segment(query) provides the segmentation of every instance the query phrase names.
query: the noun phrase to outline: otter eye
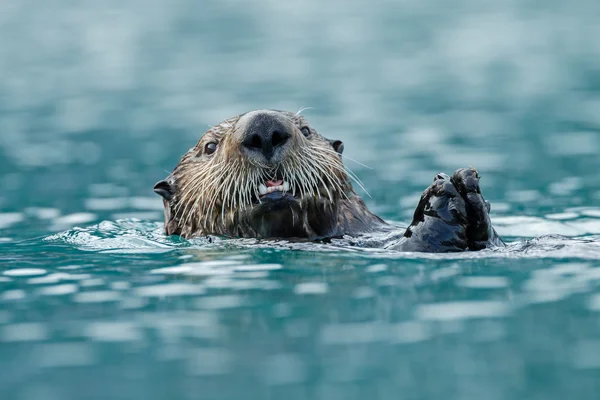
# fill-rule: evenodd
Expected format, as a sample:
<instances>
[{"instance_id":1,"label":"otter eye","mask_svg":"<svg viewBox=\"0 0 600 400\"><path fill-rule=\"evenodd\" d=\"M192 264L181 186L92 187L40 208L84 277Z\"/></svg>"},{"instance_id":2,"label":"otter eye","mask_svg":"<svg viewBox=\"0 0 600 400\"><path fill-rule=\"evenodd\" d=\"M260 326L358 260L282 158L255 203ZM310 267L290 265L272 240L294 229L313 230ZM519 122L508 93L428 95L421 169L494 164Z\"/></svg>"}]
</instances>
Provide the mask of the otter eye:
<instances>
[{"instance_id":1,"label":"otter eye","mask_svg":"<svg viewBox=\"0 0 600 400\"><path fill-rule=\"evenodd\" d=\"M310 137L311 133L310 129L308 127L305 127L301 128L301 131L306 138Z\"/></svg>"},{"instance_id":2,"label":"otter eye","mask_svg":"<svg viewBox=\"0 0 600 400\"><path fill-rule=\"evenodd\" d=\"M217 144L213 142L210 142L206 144L204 150L205 148L205 153L209 155L214 153L215 152L217 148Z\"/></svg>"}]
</instances>

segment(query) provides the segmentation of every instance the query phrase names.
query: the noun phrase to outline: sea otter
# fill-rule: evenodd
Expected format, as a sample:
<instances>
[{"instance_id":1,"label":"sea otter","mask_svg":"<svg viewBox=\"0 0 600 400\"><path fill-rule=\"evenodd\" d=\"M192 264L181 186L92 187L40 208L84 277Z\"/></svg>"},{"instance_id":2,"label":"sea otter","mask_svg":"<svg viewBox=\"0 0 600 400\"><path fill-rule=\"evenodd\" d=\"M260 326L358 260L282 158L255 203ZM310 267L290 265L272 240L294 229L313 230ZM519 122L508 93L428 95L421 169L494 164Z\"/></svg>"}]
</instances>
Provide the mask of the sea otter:
<instances>
[{"instance_id":1,"label":"sea otter","mask_svg":"<svg viewBox=\"0 0 600 400\"><path fill-rule=\"evenodd\" d=\"M304 117L290 112L275 110L258 110L232 117L209 129L185 155L169 176L155 185L153 190L163 198L166 234L188 238L207 235L247 238L284 238L292 240L325 240L349 235L358 236L377 231L391 231L396 229L368 210L361 198L355 193L351 181L354 177L345 170L342 162L343 142L324 138L310 126ZM432 185L424 191L414 214L413 221L400 238L386 244L387 248L401 251L444 252L475 250L505 245L492 227L489 216L490 205L481 195L477 170L470 168L457 170L451 177L441 173L436 176Z\"/></svg>"}]
</instances>

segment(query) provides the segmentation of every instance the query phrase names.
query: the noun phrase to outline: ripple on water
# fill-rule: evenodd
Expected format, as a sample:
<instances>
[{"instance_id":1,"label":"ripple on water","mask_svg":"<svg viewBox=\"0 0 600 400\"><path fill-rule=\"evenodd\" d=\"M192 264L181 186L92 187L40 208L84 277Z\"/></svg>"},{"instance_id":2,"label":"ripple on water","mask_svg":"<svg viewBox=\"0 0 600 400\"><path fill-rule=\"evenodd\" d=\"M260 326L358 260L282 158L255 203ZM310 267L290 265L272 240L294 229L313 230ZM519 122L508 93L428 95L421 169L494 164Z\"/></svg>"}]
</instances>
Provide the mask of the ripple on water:
<instances>
[{"instance_id":1,"label":"ripple on water","mask_svg":"<svg viewBox=\"0 0 600 400\"><path fill-rule=\"evenodd\" d=\"M78 293L73 296L73 301L79 303L94 303L113 302L121 300L121 293L116 291L104 290L106 291L94 291L82 292Z\"/></svg>"},{"instance_id":2,"label":"ripple on water","mask_svg":"<svg viewBox=\"0 0 600 400\"><path fill-rule=\"evenodd\" d=\"M190 265L189 264L187 265L183 265L171 267L165 267L151 270L150 273L154 274L177 275L183 275L192 272L194 268Z\"/></svg>"},{"instance_id":3,"label":"ripple on water","mask_svg":"<svg viewBox=\"0 0 600 400\"><path fill-rule=\"evenodd\" d=\"M43 275L47 273L47 271L43 269L37 268L20 268L18 269L12 269L6 270L2 273L5 275L15 277L34 276L39 275Z\"/></svg>"},{"instance_id":4,"label":"ripple on water","mask_svg":"<svg viewBox=\"0 0 600 400\"><path fill-rule=\"evenodd\" d=\"M395 343L401 344L402 343L414 343L426 340L432 337L431 326L421 321L407 321L392 325L390 328L390 340Z\"/></svg>"},{"instance_id":5,"label":"ripple on water","mask_svg":"<svg viewBox=\"0 0 600 400\"><path fill-rule=\"evenodd\" d=\"M314 295L320 294L324 294L328 292L328 284L324 282L305 282L297 284L294 288L294 293L301 295L316 294Z\"/></svg>"},{"instance_id":6,"label":"ripple on water","mask_svg":"<svg viewBox=\"0 0 600 400\"><path fill-rule=\"evenodd\" d=\"M577 236L585 233L576 226L565 223L559 220L548 220L543 218L526 216L506 216L494 218L493 222L496 230L501 237L537 237L545 235L560 233L565 236Z\"/></svg>"},{"instance_id":7,"label":"ripple on water","mask_svg":"<svg viewBox=\"0 0 600 400\"><path fill-rule=\"evenodd\" d=\"M59 217L61 213L59 209L53 208L44 208L33 207L25 209L27 215L38 219L45 220L50 220L55 219Z\"/></svg>"},{"instance_id":8,"label":"ripple on water","mask_svg":"<svg viewBox=\"0 0 600 400\"><path fill-rule=\"evenodd\" d=\"M106 197L118 195L123 196L127 195L129 188L112 183L95 183L88 186L88 190L91 196L96 197Z\"/></svg>"},{"instance_id":9,"label":"ripple on water","mask_svg":"<svg viewBox=\"0 0 600 400\"><path fill-rule=\"evenodd\" d=\"M6 290L0 294L0 299L7 301L16 301L24 299L26 295L25 291L20 289L15 289L11 290Z\"/></svg>"},{"instance_id":10,"label":"ripple on water","mask_svg":"<svg viewBox=\"0 0 600 400\"><path fill-rule=\"evenodd\" d=\"M404 283L403 282L399 277L388 275L384 275L386 276L380 276L375 279L375 284L380 287L389 287L400 286Z\"/></svg>"},{"instance_id":11,"label":"ripple on water","mask_svg":"<svg viewBox=\"0 0 600 400\"><path fill-rule=\"evenodd\" d=\"M98 360L97 354L89 343L71 342L67 343L45 343L36 348L34 352L34 357L35 361L39 366L44 368L67 367L80 367L94 365Z\"/></svg>"},{"instance_id":12,"label":"ripple on water","mask_svg":"<svg viewBox=\"0 0 600 400\"><path fill-rule=\"evenodd\" d=\"M52 285L48 286L38 289L38 294L46 296L61 296L76 293L78 290L78 286L75 284L59 284L57 285Z\"/></svg>"},{"instance_id":13,"label":"ripple on water","mask_svg":"<svg viewBox=\"0 0 600 400\"><path fill-rule=\"evenodd\" d=\"M582 188L583 184L582 178L578 177L568 177L561 180L550 184L548 189L553 195L562 196L568 195Z\"/></svg>"},{"instance_id":14,"label":"ripple on water","mask_svg":"<svg viewBox=\"0 0 600 400\"><path fill-rule=\"evenodd\" d=\"M238 279L258 279L267 278L269 275L269 270L255 270L257 271L249 272L240 272L236 273L235 278Z\"/></svg>"},{"instance_id":15,"label":"ripple on water","mask_svg":"<svg viewBox=\"0 0 600 400\"><path fill-rule=\"evenodd\" d=\"M53 273L55 274L50 274L45 276L33 278L28 279L26 283L36 285L43 284L52 284L60 282L63 278L64 277L68 275L69 274L63 273Z\"/></svg>"},{"instance_id":16,"label":"ripple on water","mask_svg":"<svg viewBox=\"0 0 600 400\"><path fill-rule=\"evenodd\" d=\"M414 343L429 339L432 335L431 327L428 323L421 321L407 321L399 323L389 324L382 322L349 323L343 324L332 324L324 326L321 331L320 338L321 343L328 345L346 345L365 344L377 342L387 342L395 344Z\"/></svg>"},{"instance_id":17,"label":"ripple on water","mask_svg":"<svg viewBox=\"0 0 600 400\"><path fill-rule=\"evenodd\" d=\"M531 303L544 303L557 301L575 293L588 291L590 283L593 279L598 279L600 272L600 268L588 268L591 266L586 263L562 263L549 268L532 271L530 278L523 283L522 290L527 294L527 300Z\"/></svg>"},{"instance_id":18,"label":"ripple on water","mask_svg":"<svg viewBox=\"0 0 600 400\"><path fill-rule=\"evenodd\" d=\"M112 290L126 290L130 289L131 285L129 282L123 281L119 281L115 282L111 282L110 285L109 285Z\"/></svg>"},{"instance_id":19,"label":"ripple on water","mask_svg":"<svg viewBox=\"0 0 600 400\"><path fill-rule=\"evenodd\" d=\"M564 213L560 213L548 214L544 217L552 220L567 220L574 219L579 217L579 214L574 212L562 212Z\"/></svg>"},{"instance_id":20,"label":"ripple on water","mask_svg":"<svg viewBox=\"0 0 600 400\"><path fill-rule=\"evenodd\" d=\"M186 241L178 241L164 235L162 224L155 222L143 222L139 220L130 218L125 220L109 221L104 221L97 224L83 228L79 227L46 237L44 241L57 241L77 246L80 250L110 253L162 253L171 251L181 244L185 245Z\"/></svg>"},{"instance_id":21,"label":"ripple on water","mask_svg":"<svg viewBox=\"0 0 600 400\"><path fill-rule=\"evenodd\" d=\"M285 385L303 383L307 378L307 367L300 355L291 353L282 353L267 357L262 368L263 378L268 385Z\"/></svg>"},{"instance_id":22,"label":"ripple on water","mask_svg":"<svg viewBox=\"0 0 600 400\"><path fill-rule=\"evenodd\" d=\"M0 229L4 229L23 221L25 217L22 213L0 213Z\"/></svg>"},{"instance_id":23,"label":"ripple on water","mask_svg":"<svg viewBox=\"0 0 600 400\"><path fill-rule=\"evenodd\" d=\"M215 312L204 310L196 311L149 312L138 312L135 317L135 322L141 327L154 330L169 343L174 343L183 337L190 337L208 339L215 339L221 337L223 329Z\"/></svg>"},{"instance_id":24,"label":"ripple on water","mask_svg":"<svg viewBox=\"0 0 600 400\"><path fill-rule=\"evenodd\" d=\"M232 289L234 286L236 281L229 276L212 276L204 280L204 286L208 289Z\"/></svg>"},{"instance_id":25,"label":"ripple on water","mask_svg":"<svg viewBox=\"0 0 600 400\"><path fill-rule=\"evenodd\" d=\"M283 268L284 267L280 264L248 264L244 265L241 265L237 267L234 268L235 271L265 271L278 270Z\"/></svg>"},{"instance_id":26,"label":"ripple on water","mask_svg":"<svg viewBox=\"0 0 600 400\"><path fill-rule=\"evenodd\" d=\"M126 212L112 213L110 218L117 220L123 219L134 218L141 220L147 220L151 221L154 220L160 220L163 216L162 212L155 211L149 211L141 212Z\"/></svg>"},{"instance_id":27,"label":"ripple on water","mask_svg":"<svg viewBox=\"0 0 600 400\"><path fill-rule=\"evenodd\" d=\"M46 340L49 336L48 328L45 324L36 322L29 322L27 323L15 323L6 325L0 328L0 341L11 342L24 342L41 341Z\"/></svg>"},{"instance_id":28,"label":"ripple on water","mask_svg":"<svg viewBox=\"0 0 600 400\"><path fill-rule=\"evenodd\" d=\"M8 311L4 311L0 310L0 324L4 324L8 323L11 319L11 315Z\"/></svg>"},{"instance_id":29,"label":"ripple on water","mask_svg":"<svg viewBox=\"0 0 600 400\"><path fill-rule=\"evenodd\" d=\"M192 350L188 353L187 368L189 375L204 376L223 375L228 373L231 371L234 359L233 355L229 350L222 348L201 348Z\"/></svg>"},{"instance_id":30,"label":"ripple on water","mask_svg":"<svg viewBox=\"0 0 600 400\"><path fill-rule=\"evenodd\" d=\"M376 294L375 290L370 287L366 286L361 286L353 290L352 297L356 299L366 299L374 297Z\"/></svg>"},{"instance_id":31,"label":"ripple on water","mask_svg":"<svg viewBox=\"0 0 600 400\"><path fill-rule=\"evenodd\" d=\"M320 340L322 344L333 345L346 345L372 343L378 341L387 341L389 337L388 329L388 325L378 322L367 322L363 323L355 323L333 324L325 325L321 330Z\"/></svg>"},{"instance_id":32,"label":"ripple on water","mask_svg":"<svg viewBox=\"0 0 600 400\"><path fill-rule=\"evenodd\" d=\"M494 225L501 236L526 237L537 237L545 235L558 234L565 236L578 236L592 234L600 234L600 209L588 207L574 207L568 209L561 213L549 214L543 218L528 216L508 216L496 217L493 219Z\"/></svg>"},{"instance_id":33,"label":"ripple on water","mask_svg":"<svg viewBox=\"0 0 600 400\"><path fill-rule=\"evenodd\" d=\"M505 317L511 312L511 308L508 303L499 301L465 301L461 302L453 302L417 305L414 312L416 318L423 320L430 320L445 321L460 320L482 318L492 318Z\"/></svg>"},{"instance_id":34,"label":"ripple on water","mask_svg":"<svg viewBox=\"0 0 600 400\"><path fill-rule=\"evenodd\" d=\"M272 290L279 289L283 287L281 283L277 281L268 279L244 279L247 277L235 277L231 276L213 276L204 281L204 285L208 288L217 289L242 290L250 290L254 289L261 290Z\"/></svg>"},{"instance_id":35,"label":"ripple on water","mask_svg":"<svg viewBox=\"0 0 600 400\"><path fill-rule=\"evenodd\" d=\"M119 209L127 207L129 203L127 198L89 198L85 200L85 208L92 211L105 211Z\"/></svg>"},{"instance_id":36,"label":"ripple on water","mask_svg":"<svg viewBox=\"0 0 600 400\"><path fill-rule=\"evenodd\" d=\"M91 275L87 274L73 274L60 272L56 273L49 274L45 276L31 278L27 280L27 283L36 285L43 284L50 284L57 283L63 281L70 281L87 280L91 278Z\"/></svg>"},{"instance_id":37,"label":"ripple on water","mask_svg":"<svg viewBox=\"0 0 600 400\"><path fill-rule=\"evenodd\" d=\"M282 285L279 281L266 279L245 279L248 277L242 276L238 276L234 277L230 275L226 276L214 276L209 278L204 281L204 286L208 289L235 290L250 290L254 289L259 290L273 290L282 288Z\"/></svg>"},{"instance_id":38,"label":"ripple on water","mask_svg":"<svg viewBox=\"0 0 600 400\"><path fill-rule=\"evenodd\" d=\"M139 326L132 322L126 321L96 321L87 324L84 329L84 335L90 339L90 340L102 342L136 342L142 340L143 336Z\"/></svg>"},{"instance_id":39,"label":"ripple on water","mask_svg":"<svg viewBox=\"0 0 600 400\"><path fill-rule=\"evenodd\" d=\"M600 234L600 219L595 218L593 219L586 219L578 220L576 225L580 230L580 235L596 234Z\"/></svg>"},{"instance_id":40,"label":"ripple on water","mask_svg":"<svg viewBox=\"0 0 600 400\"><path fill-rule=\"evenodd\" d=\"M206 291L203 286L195 284L179 283L170 283L166 284L163 284L139 287L135 289L135 295L143 297L170 297L174 296L197 295L202 294Z\"/></svg>"},{"instance_id":41,"label":"ripple on water","mask_svg":"<svg viewBox=\"0 0 600 400\"><path fill-rule=\"evenodd\" d=\"M197 299L195 303L198 308L203 309L211 310L222 309L235 308L248 305L243 302L242 296L236 295L219 295L217 296L211 296Z\"/></svg>"},{"instance_id":42,"label":"ripple on water","mask_svg":"<svg viewBox=\"0 0 600 400\"><path fill-rule=\"evenodd\" d=\"M374 273L385 272L388 268L389 267L385 264L372 264L374 265L369 265L369 266L365 268L365 272L370 273Z\"/></svg>"},{"instance_id":43,"label":"ripple on water","mask_svg":"<svg viewBox=\"0 0 600 400\"><path fill-rule=\"evenodd\" d=\"M457 279L456 284L463 287L481 289L500 289L508 287L510 285L510 281L506 277L484 276L472 276L468 277L464 277Z\"/></svg>"},{"instance_id":44,"label":"ripple on water","mask_svg":"<svg viewBox=\"0 0 600 400\"><path fill-rule=\"evenodd\" d=\"M583 209L585 210L581 210L581 215L589 217L598 218L600 218L600 209Z\"/></svg>"},{"instance_id":45,"label":"ripple on water","mask_svg":"<svg viewBox=\"0 0 600 400\"><path fill-rule=\"evenodd\" d=\"M81 280L80 285L83 287L90 287L102 286L106 285L104 279L100 278L92 278L90 277L89 279L85 279Z\"/></svg>"},{"instance_id":46,"label":"ripple on water","mask_svg":"<svg viewBox=\"0 0 600 400\"><path fill-rule=\"evenodd\" d=\"M572 356L572 362L575 368L584 369L600 369L600 340L592 339L587 340L582 340L575 345Z\"/></svg>"},{"instance_id":47,"label":"ripple on water","mask_svg":"<svg viewBox=\"0 0 600 400\"><path fill-rule=\"evenodd\" d=\"M143 210L151 210L162 211L164 207L162 202L160 198L156 197L143 197L140 196L136 197L132 197L130 200L132 208Z\"/></svg>"},{"instance_id":48,"label":"ripple on water","mask_svg":"<svg viewBox=\"0 0 600 400\"><path fill-rule=\"evenodd\" d=\"M461 269L458 264L452 264L451 266L434 270L430 274L430 279L435 282L447 280L461 274Z\"/></svg>"},{"instance_id":49,"label":"ripple on water","mask_svg":"<svg viewBox=\"0 0 600 400\"><path fill-rule=\"evenodd\" d=\"M211 276L230 275L240 268L242 261L230 260L210 260L212 261L207 261L187 263L176 266L160 268L149 271L154 274L176 275L197 276ZM273 269L270 264L264 264L268 266L264 269Z\"/></svg>"},{"instance_id":50,"label":"ripple on water","mask_svg":"<svg viewBox=\"0 0 600 400\"><path fill-rule=\"evenodd\" d=\"M592 311L600 311L600 293L597 293L590 296L587 302L587 307Z\"/></svg>"},{"instance_id":51,"label":"ripple on water","mask_svg":"<svg viewBox=\"0 0 600 400\"><path fill-rule=\"evenodd\" d=\"M56 218L52 220L53 225L50 230L59 230L74 226L88 223L92 222L97 219L97 214L81 212L66 215Z\"/></svg>"}]
</instances>

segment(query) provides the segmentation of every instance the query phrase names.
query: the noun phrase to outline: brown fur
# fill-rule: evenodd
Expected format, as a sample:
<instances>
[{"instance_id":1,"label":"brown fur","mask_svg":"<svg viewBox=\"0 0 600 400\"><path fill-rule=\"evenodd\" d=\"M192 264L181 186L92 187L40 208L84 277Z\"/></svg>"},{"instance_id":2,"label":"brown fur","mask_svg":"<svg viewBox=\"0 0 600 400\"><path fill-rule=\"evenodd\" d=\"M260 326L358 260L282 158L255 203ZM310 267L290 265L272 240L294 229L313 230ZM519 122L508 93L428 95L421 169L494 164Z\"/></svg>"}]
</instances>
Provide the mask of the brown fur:
<instances>
[{"instance_id":1,"label":"brown fur","mask_svg":"<svg viewBox=\"0 0 600 400\"><path fill-rule=\"evenodd\" d=\"M171 174L162 182L167 193L163 193L165 210L165 233L180 235L186 238L205 235L217 235L233 237L291 237L310 240L356 234L370 231L385 223L367 209L362 200L357 196L341 161L341 157L330 141L317 133L302 116L287 112L270 110L253 113L264 113L284 124L291 134L285 150L275 159L268 162L249 157L243 150L242 142L250 115L244 114L227 119L206 132L192 149L187 152ZM283 179L291 184L291 190L296 196L295 200L273 204L264 204L259 199L258 184L272 179ZM209 143L217 143L217 150L208 155L204 147ZM306 137L300 130L306 127L310 128L310 137Z\"/></svg>"}]
</instances>

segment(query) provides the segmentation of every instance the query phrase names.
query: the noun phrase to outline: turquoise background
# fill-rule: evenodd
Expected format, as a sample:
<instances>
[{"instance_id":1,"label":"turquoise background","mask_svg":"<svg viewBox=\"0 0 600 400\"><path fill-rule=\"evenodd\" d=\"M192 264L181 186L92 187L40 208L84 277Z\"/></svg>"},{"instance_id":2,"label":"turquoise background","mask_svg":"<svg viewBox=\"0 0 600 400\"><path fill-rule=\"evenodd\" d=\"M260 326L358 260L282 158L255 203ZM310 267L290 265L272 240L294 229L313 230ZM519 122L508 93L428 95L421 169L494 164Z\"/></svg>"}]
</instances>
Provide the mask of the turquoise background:
<instances>
[{"instance_id":1,"label":"turquoise background","mask_svg":"<svg viewBox=\"0 0 600 400\"><path fill-rule=\"evenodd\" d=\"M0 4L0 394L1 399L428 399L595 399L600 389L600 179L600 4L596 1L354 1L137 1L123 2L3 0ZM206 129L228 117L254 109L273 108L295 111L305 107L304 116L322 135L345 141L346 165L360 177L369 193L361 193L370 208L389 221L407 224L421 193L436 173L473 165L481 172L484 195L492 204L492 219L497 231L511 243L551 234L567 235L513 245L509 251L446 255L399 254L338 243L330 246L227 240L185 240L162 236L162 203L151 187L166 175Z\"/></svg>"}]
</instances>

